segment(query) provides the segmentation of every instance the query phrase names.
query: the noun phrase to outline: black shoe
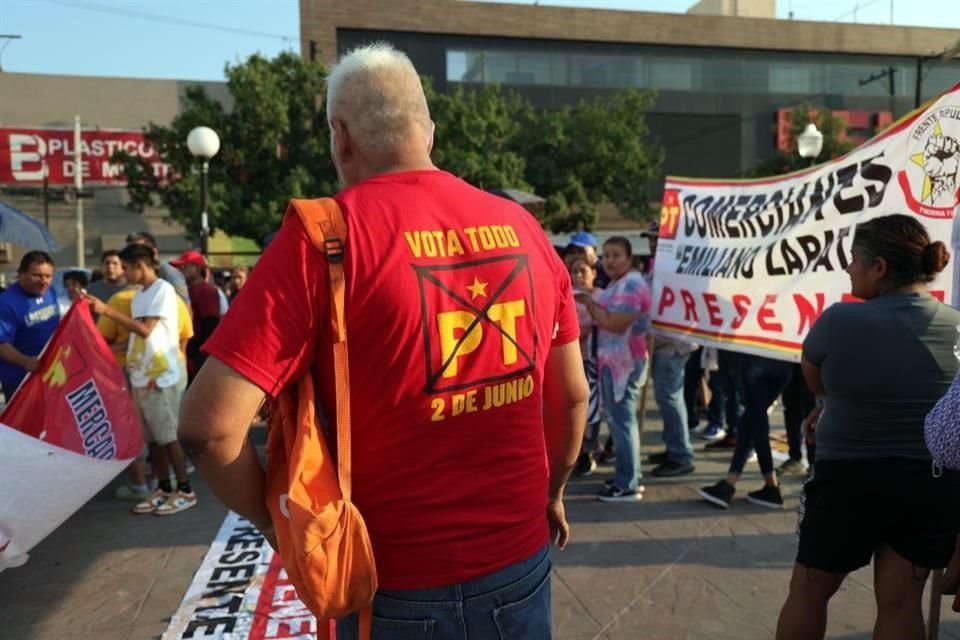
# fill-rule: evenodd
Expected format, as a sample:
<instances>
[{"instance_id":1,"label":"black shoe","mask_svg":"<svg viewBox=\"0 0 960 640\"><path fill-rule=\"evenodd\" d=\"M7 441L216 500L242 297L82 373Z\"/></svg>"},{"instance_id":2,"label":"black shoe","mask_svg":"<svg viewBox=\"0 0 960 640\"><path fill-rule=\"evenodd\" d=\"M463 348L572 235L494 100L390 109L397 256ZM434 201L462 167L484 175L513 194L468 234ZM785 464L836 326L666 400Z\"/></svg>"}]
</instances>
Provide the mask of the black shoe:
<instances>
[{"instance_id":1,"label":"black shoe","mask_svg":"<svg viewBox=\"0 0 960 640\"><path fill-rule=\"evenodd\" d=\"M668 461L669 459L668 454L665 450L663 452L651 454L648 457L648 461L649 463L658 465Z\"/></svg>"},{"instance_id":2,"label":"black shoe","mask_svg":"<svg viewBox=\"0 0 960 640\"><path fill-rule=\"evenodd\" d=\"M761 506L772 509L783 509L784 504L781 492L778 486L765 485L759 490L748 493L747 500L752 503Z\"/></svg>"},{"instance_id":3,"label":"black shoe","mask_svg":"<svg viewBox=\"0 0 960 640\"><path fill-rule=\"evenodd\" d=\"M614 486L614 481L612 478L604 481L603 485L605 489L609 488ZM641 494L645 492L645 485L638 485L637 492Z\"/></svg>"},{"instance_id":4,"label":"black shoe","mask_svg":"<svg viewBox=\"0 0 960 640\"><path fill-rule=\"evenodd\" d=\"M705 500L716 506L724 509L728 509L735 492L735 487L724 480L720 480L716 484L697 489L697 493Z\"/></svg>"},{"instance_id":5,"label":"black shoe","mask_svg":"<svg viewBox=\"0 0 960 640\"><path fill-rule=\"evenodd\" d=\"M652 470L652 475L659 477L673 477L687 475L694 472L695 468L692 463L679 463L668 459Z\"/></svg>"},{"instance_id":6,"label":"black shoe","mask_svg":"<svg viewBox=\"0 0 960 640\"><path fill-rule=\"evenodd\" d=\"M601 492L597 494L597 499L603 502L634 502L642 500L642 493L639 491L631 491L621 489L613 485L604 488Z\"/></svg>"},{"instance_id":7,"label":"black shoe","mask_svg":"<svg viewBox=\"0 0 960 640\"><path fill-rule=\"evenodd\" d=\"M736 445L736 437L728 434L723 439L713 442L711 442L705 445L705 450L717 450L734 449Z\"/></svg>"},{"instance_id":8,"label":"black shoe","mask_svg":"<svg viewBox=\"0 0 960 640\"><path fill-rule=\"evenodd\" d=\"M585 452L580 455L574 469L574 474L577 476L583 477L591 475L597 467L597 463L589 452Z\"/></svg>"}]
</instances>

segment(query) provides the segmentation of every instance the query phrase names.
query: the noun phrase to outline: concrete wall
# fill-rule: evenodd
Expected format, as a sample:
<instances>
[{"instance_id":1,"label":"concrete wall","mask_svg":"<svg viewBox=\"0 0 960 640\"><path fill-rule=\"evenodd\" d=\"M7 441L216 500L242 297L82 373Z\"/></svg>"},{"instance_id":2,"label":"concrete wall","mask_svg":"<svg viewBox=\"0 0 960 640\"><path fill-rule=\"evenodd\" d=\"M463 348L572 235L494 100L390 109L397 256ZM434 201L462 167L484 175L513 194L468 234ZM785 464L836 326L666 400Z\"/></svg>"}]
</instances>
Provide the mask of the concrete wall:
<instances>
[{"instance_id":1,"label":"concrete wall","mask_svg":"<svg viewBox=\"0 0 960 640\"><path fill-rule=\"evenodd\" d=\"M776 19L776 0L701 0L688 10L687 14L761 18Z\"/></svg>"}]
</instances>

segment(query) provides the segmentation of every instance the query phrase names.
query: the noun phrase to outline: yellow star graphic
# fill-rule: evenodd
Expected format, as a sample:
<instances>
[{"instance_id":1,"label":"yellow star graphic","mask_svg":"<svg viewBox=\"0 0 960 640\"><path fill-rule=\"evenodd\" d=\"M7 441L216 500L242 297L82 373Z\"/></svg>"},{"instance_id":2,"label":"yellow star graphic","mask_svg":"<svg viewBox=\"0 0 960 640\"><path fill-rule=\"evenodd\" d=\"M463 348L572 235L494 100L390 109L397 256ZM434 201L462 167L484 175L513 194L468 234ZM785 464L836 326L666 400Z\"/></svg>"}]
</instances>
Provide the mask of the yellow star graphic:
<instances>
[{"instance_id":1,"label":"yellow star graphic","mask_svg":"<svg viewBox=\"0 0 960 640\"><path fill-rule=\"evenodd\" d=\"M468 291L470 291L472 295L472 299L475 299L479 296L488 297L486 292L487 282L480 282L478 278L474 277L473 284L466 287Z\"/></svg>"},{"instance_id":2,"label":"yellow star graphic","mask_svg":"<svg viewBox=\"0 0 960 640\"><path fill-rule=\"evenodd\" d=\"M53 387L64 386L67 376L62 360L70 355L71 351L70 347L60 347L53 361L42 377L42 381Z\"/></svg>"}]
</instances>

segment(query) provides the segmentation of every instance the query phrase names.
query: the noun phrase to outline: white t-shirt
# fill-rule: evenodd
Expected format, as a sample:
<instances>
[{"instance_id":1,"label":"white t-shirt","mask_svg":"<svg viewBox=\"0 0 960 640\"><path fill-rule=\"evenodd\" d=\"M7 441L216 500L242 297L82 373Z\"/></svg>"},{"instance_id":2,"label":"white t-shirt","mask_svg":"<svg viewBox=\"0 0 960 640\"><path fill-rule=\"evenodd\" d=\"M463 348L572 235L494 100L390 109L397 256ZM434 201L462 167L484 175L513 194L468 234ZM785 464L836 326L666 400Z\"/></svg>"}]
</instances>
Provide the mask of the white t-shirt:
<instances>
[{"instance_id":1,"label":"white t-shirt","mask_svg":"<svg viewBox=\"0 0 960 640\"><path fill-rule=\"evenodd\" d=\"M174 287L167 282L159 278L146 289L138 287L133 299L131 310L133 318L141 322L148 318L160 318L151 334L145 339L131 332L128 345L127 364L130 375L131 386L138 388L149 387L152 381L157 387L166 388L177 384L181 376L181 370L178 361L178 342L179 334L177 301Z\"/></svg>"}]
</instances>

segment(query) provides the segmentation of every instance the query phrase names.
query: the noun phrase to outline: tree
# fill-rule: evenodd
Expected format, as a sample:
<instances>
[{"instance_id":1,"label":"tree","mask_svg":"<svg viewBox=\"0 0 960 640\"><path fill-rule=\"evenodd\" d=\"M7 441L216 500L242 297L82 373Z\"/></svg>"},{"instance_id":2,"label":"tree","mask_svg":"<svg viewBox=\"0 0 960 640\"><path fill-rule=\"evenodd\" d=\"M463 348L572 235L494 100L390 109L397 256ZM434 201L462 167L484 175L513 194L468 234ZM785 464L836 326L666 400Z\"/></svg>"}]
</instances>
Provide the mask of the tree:
<instances>
[{"instance_id":1,"label":"tree","mask_svg":"<svg viewBox=\"0 0 960 640\"><path fill-rule=\"evenodd\" d=\"M187 88L181 112L168 127L151 123L145 130L146 138L156 145L161 158L172 166L173 177L166 183L158 181L148 163L120 152L114 159L122 163L127 176L131 208L141 212L145 206L159 204L169 209L170 216L196 235L199 231L199 176L196 171L197 162L184 145L189 130L201 124L213 128L221 137L221 152L209 165L210 200L208 206L211 228L260 241L278 227L289 198L334 193L337 182L335 171L329 159L329 136L325 112L325 69L318 64L307 62L294 53L285 52L270 61L256 54L240 65L226 65L227 84L233 103L229 110L206 94L200 85Z\"/></svg>"},{"instance_id":2,"label":"tree","mask_svg":"<svg viewBox=\"0 0 960 640\"><path fill-rule=\"evenodd\" d=\"M146 161L121 153L114 156L127 174L131 208L138 211L156 204L169 208L170 216L196 235L200 231L198 162L186 150L185 140L192 127L206 125L219 132L222 151L209 165L210 202L208 206L211 229L260 241L278 227L289 198L333 194L337 188L336 172L329 158L329 135L325 110L325 69L288 52L270 60L255 54L244 63L225 66L231 105L226 107L206 94L201 86L187 88L181 112L169 126L149 125L144 132L173 172L169 181L161 182ZM593 226L599 202L614 202L626 216L638 219L648 214L648 191L659 174L663 151L648 146L644 113L653 105L653 94L628 91L560 111L537 111L516 95L493 85L475 88L456 87L450 93L437 93L427 78L423 84L436 126L433 162L482 189L508 188L531 191L547 199L546 213L540 222L558 232Z\"/></svg>"},{"instance_id":3,"label":"tree","mask_svg":"<svg viewBox=\"0 0 960 640\"><path fill-rule=\"evenodd\" d=\"M510 188L525 190L531 189L524 179L526 164L523 156L510 146L520 127L518 116L526 106L516 94L502 92L496 85L488 85L478 89L465 90L459 85L450 93L439 93L434 90L429 78L424 77L423 82L432 118L436 126L432 159L436 165L458 176L481 189Z\"/></svg>"},{"instance_id":4,"label":"tree","mask_svg":"<svg viewBox=\"0 0 960 640\"><path fill-rule=\"evenodd\" d=\"M823 136L823 147L816 161L821 162L831 160L851 151L857 145L845 138L846 130L846 123L842 118L835 116L828 110L819 110L807 102L793 111L791 118L791 146L789 151L779 151L772 157L759 162L756 166L743 173L744 177L756 178L786 174L808 168L812 159L801 157L797 151L797 139L809 123L814 122Z\"/></svg>"},{"instance_id":5,"label":"tree","mask_svg":"<svg viewBox=\"0 0 960 640\"><path fill-rule=\"evenodd\" d=\"M662 149L650 145L645 113L652 107L656 96L652 93L626 89L611 96L552 112L525 111L516 146L527 159L526 179L547 202L545 224L556 232L592 227L596 221L598 203L612 202L626 218L642 220L649 216L649 193L654 182L658 179L664 155Z\"/></svg>"}]
</instances>

